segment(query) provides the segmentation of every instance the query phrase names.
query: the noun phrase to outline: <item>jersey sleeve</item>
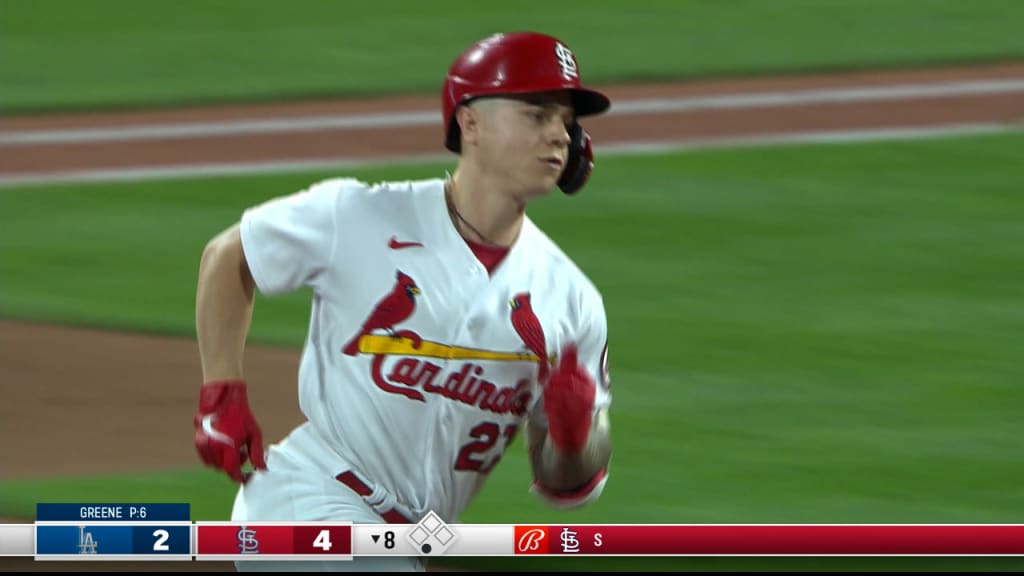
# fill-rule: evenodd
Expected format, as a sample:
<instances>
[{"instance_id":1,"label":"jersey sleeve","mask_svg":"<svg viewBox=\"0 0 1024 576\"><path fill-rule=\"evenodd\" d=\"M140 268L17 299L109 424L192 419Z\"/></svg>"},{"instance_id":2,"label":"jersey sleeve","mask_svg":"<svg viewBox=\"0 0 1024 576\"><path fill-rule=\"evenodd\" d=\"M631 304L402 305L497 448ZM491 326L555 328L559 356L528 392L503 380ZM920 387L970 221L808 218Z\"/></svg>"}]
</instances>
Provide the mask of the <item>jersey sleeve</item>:
<instances>
[{"instance_id":1,"label":"jersey sleeve","mask_svg":"<svg viewBox=\"0 0 1024 576\"><path fill-rule=\"evenodd\" d=\"M247 210L241 218L240 231L244 254L257 288L265 295L281 294L306 286L319 287L337 244L337 205L341 187L337 181L324 181L298 192L270 200Z\"/></svg>"},{"instance_id":2,"label":"jersey sleeve","mask_svg":"<svg viewBox=\"0 0 1024 576\"><path fill-rule=\"evenodd\" d=\"M602 300L598 297L597 302L589 305L589 318L585 320L584 327L578 345L579 362L584 367L595 383L595 412L609 407L611 403L610 376L608 364L608 348L609 342L606 312Z\"/></svg>"},{"instance_id":3,"label":"jersey sleeve","mask_svg":"<svg viewBox=\"0 0 1024 576\"><path fill-rule=\"evenodd\" d=\"M594 405L595 419L598 412L609 408L611 403L610 376L608 365L608 332L606 314L602 300L599 296L593 301L583 303L580 329L576 336L578 351L578 362L583 366L595 383L595 400ZM600 470L588 483L570 492L550 492L534 480L530 490L549 505L558 508L578 508L597 500L602 493L608 478L608 468ZM530 419L535 423L546 427L547 423L541 399L530 414Z\"/></svg>"},{"instance_id":4,"label":"jersey sleeve","mask_svg":"<svg viewBox=\"0 0 1024 576\"><path fill-rule=\"evenodd\" d=\"M595 413L610 406L612 400L610 374L608 362L609 339L606 314L602 299L598 296L593 301L581 303L580 322L576 332L569 337L578 345L578 361L595 383L595 396L594 409ZM547 421L544 411L542 395L530 410L529 417L535 424L546 427Z\"/></svg>"}]
</instances>

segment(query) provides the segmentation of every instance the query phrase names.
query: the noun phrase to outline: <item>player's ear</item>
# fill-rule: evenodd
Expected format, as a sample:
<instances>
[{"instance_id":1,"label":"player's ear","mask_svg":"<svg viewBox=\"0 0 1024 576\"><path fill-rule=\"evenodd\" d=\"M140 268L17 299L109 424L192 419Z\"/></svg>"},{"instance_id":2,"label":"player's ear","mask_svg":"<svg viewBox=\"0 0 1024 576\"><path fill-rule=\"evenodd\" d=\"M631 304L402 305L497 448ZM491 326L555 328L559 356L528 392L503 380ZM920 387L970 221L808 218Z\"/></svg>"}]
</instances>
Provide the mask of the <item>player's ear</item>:
<instances>
[{"instance_id":1,"label":"player's ear","mask_svg":"<svg viewBox=\"0 0 1024 576\"><path fill-rule=\"evenodd\" d=\"M474 145L479 142L481 111L478 106L470 104L461 106L456 111L456 120L460 128L462 137L462 141L464 145Z\"/></svg>"}]
</instances>

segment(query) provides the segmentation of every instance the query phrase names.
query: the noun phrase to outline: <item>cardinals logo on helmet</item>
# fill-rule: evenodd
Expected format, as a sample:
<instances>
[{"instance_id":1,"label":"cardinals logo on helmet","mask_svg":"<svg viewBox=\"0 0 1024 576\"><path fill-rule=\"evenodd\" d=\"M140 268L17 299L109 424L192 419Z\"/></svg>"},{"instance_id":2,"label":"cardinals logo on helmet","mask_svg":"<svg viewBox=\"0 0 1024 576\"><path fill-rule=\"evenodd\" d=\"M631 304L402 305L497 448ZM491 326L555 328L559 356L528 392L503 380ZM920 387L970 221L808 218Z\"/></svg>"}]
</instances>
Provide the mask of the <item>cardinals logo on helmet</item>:
<instances>
[{"instance_id":1,"label":"cardinals logo on helmet","mask_svg":"<svg viewBox=\"0 0 1024 576\"><path fill-rule=\"evenodd\" d=\"M408 319L412 314L415 308L415 297L421 293L413 278L400 271L396 271L396 282L391 291L379 301L359 331L343 348L343 353L355 357L359 352L359 343L361 338L375 330L382 329L396 337L394 326Z\"/></svg>"}]
</instances>

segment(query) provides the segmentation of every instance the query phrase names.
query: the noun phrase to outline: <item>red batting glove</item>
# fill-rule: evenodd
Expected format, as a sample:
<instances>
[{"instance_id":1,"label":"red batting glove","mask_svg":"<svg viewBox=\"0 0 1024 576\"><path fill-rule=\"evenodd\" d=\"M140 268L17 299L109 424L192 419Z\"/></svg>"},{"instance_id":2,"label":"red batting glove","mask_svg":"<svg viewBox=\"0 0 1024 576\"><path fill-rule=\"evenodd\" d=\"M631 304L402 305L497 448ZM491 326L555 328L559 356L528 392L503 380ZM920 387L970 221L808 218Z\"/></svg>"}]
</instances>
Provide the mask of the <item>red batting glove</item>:
<instances>
[{"instance_id":1,"label":"red batting glove","mask_svg":"<svg viewBox=\"0 0 1024 576\"><path fill-rule=\"evenodd\" d=\"M242 475L241 466L251 457L255 469L266 470L262 441L262 433L249 408L245 381L215 381L201 386L198 412L194 418L196 448L204 464L224 470L234 481L241 483L248 479L248 474Z\"/></svg>"},{"instance_id":2,"label":"red batting glove","mask_svg":"<svg viewBox=\"0 0 1024 576\"><path fill-rule=\"evenodd\" d=\"M580 452L586 443L591 427L595 397L595 384L585 369L578 364L576 347L570 344L563 350L558 367L544 389L544 409L548 420L549 434L554 445L560 452L572 454Z\"/></svg>"}]
</instances>

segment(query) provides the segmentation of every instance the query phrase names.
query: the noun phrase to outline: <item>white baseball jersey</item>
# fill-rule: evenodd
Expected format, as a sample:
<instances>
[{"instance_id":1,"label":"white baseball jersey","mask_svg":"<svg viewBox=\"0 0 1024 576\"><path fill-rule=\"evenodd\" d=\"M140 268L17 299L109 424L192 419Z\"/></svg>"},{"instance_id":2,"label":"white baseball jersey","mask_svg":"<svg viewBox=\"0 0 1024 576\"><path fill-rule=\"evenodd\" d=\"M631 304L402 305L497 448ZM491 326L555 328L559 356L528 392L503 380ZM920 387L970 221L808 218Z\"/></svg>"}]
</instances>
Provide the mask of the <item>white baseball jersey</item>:
<instances>
[{"instance_id":1,"label":"white baseball jersey","mask_svg":"<svg viewBox=\"0 0 1024 576\"><path fill-rule=\"evenodd\" d=\"M596 410L610 404L607 368L607 326L602 299L590 280L527 217L518 240L490 276L450 221L442 179L369 185L349 178L323 181L302 192L275 199L247 211L240 222L244 252L258 289L267 296L310 286L314 293L309 331L299 370L300 407L316 432L333 452L322 454L339 473L350 468L381 486L417 519L432 510L450 523L459 517L509 443L524 427L528 418L544 419L539 372L554 369L557 354L566 343L576 342L581 362L597 383Z\"/></svg>"}]
</instances>

